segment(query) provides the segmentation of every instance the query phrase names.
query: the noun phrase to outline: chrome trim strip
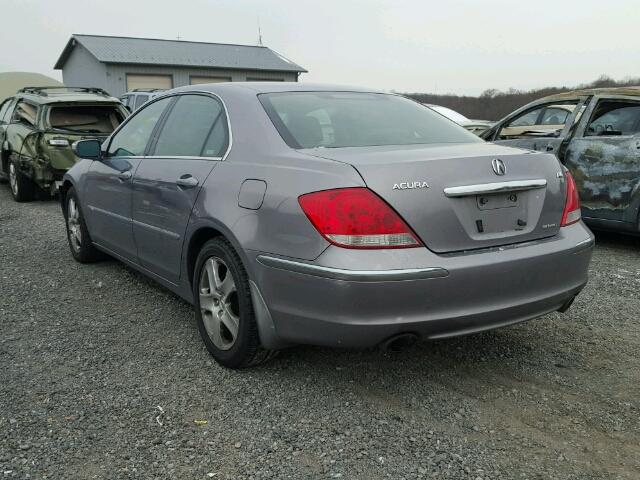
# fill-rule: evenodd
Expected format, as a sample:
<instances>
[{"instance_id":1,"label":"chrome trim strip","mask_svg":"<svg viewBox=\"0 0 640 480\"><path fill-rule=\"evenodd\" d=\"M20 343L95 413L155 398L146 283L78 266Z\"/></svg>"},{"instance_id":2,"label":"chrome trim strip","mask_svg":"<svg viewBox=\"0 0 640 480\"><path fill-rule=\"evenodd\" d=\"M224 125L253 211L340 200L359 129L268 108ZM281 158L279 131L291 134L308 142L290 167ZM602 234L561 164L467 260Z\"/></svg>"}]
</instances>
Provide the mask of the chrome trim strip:
<instances>
[{"instance_id":1,"label":"chrome trim strip","mask_svg":"<svg viewBox=\"0 0 640 480\"><path fill-rule=\"evenodd\" d=\"M145 156L142 158L149 159L176 159L199 160L222 161L223 157L216 157L194 156L178 156L156 155L151 155L149 156Z\"/></svg>"},{"instance_id":2,"label":"chrome trim strip","mask_svg":"<svg viewBox=\"0 0 640 480\"><path fill-rule=\"evenodd\" d=\"M164 235L169 237L174 240L178 240L182 237L180 235L174 232L152 225L144 223L134 219L132 219L132 223L137 226L160 233Z\"/></svg>"},{"instance_id":3,"label":"chrome trim strip","mask_svg":"<svg viewBox=\"0 0 640 480\"><path fill-rule=\"evenodd\" d=\"M273 268L324 278L349 281L370 282L396 281L429 279L446 277L450 274L446 269L437 267L420 268L412 269L382 270L353 270L333 268L294 261L263 255L258 255L257 260L262 265Z\"/></svg>"},{"instance_id":4,"label":"chrome trim strip","mask_svg":"<svg viewBox=\"0 0 640 480\"><path fill-rule=\"evenodd\" d=\"M100 208L90 205L88 205L88 207L92 212L96 212L104 214L118 219L122 221L129 222L133 219L120 215Z\"/></svg>"},{"instance_id":5,"label":"chrome trim strip","mask_svg":"<svg viewBox=\"0 0 640 480\"><path fill-rule=\"evenodd\" d=\"M460 197L481 194L528 190L533 189L542 188L547 185L547 179L535 179L533 180L522 180L499 182L451 187L444 188L444 194L448 197Z\"/></svg>"}]
</instances>

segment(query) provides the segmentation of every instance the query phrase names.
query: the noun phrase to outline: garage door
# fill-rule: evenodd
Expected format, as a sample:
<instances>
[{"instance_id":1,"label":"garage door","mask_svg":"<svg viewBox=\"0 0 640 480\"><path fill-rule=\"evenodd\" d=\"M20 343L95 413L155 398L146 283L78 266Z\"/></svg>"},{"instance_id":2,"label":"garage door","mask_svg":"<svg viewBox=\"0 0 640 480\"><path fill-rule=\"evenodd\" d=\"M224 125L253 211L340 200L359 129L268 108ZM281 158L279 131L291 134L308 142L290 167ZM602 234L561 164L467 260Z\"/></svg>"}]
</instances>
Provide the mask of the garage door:
<instances>
[{"instance_id":1,"label":"garage door","mask_svg":"<svg viewBox=\"0 0 640 480\"><path fill-rule=\"evenodd\" d=\"M195 76L190 76L190 84L193 85L205 84L209 83L213 83L230 82L232 78L226 77L215 77Z\"/></svg>"},{"instance_id":2,"label":"garage door","mask_svg":"<svg viewBox=\"0 0 640 480\"><path fill-rule=\"evenodd\" d=\"M127 86L127 91L141 88L152 89L150 88L159 89L169 89L173 88L172 75L152 75L126 74Z\"/></svg>"}]
</instances>

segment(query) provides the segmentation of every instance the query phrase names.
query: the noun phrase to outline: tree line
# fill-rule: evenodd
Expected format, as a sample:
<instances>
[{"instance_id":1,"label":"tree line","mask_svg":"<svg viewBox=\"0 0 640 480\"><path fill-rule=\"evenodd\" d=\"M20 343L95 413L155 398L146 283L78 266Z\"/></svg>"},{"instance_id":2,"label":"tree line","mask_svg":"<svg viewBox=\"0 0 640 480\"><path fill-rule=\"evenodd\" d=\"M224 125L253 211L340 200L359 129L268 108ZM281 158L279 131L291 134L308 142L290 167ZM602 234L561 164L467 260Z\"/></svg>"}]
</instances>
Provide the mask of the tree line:
<instances>
[{"instance_id":1,"label":"tree line","mask_svg":"<svg viewBox=\"0 0 640 480\"><path fill-rule=\"evenodd\" d=\"M513 89L506 91L500 91L496 89L487 89L479 96L462 96L451 94L440 95L424 93L409 93L405 95L423 103L441 105L455 110L471 119L498 120L520 107L530 102L546 96L576 89L587 88L617 87L634 86L640 85L640 78L634 78L618 81L604 75L594 81L574 87L550 87L525 91Z\"/></svg>"}]
</instances>

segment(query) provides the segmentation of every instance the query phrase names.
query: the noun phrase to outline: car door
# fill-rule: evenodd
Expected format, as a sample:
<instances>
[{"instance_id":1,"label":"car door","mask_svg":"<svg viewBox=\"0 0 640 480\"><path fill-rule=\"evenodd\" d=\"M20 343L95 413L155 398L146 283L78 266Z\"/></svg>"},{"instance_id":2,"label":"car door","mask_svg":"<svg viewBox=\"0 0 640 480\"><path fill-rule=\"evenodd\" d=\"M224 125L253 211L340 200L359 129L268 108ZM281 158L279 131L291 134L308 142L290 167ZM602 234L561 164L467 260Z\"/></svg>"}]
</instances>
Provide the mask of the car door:
<instances>
[{"instance_id":1,"label":"car door","mask_svg":"<svg viewBox=\"0 0 640 480\"><path fill-rule=\"evenodd\" d=\"M544 104L538 105L509 117L494 128L493 134L489 140L495 143L533 150L541 151L558 154L563 141L570 135L572 126L579 120L583 110L586 98L577 98L561 101L557 100Z\"/></svg>"},{"instance_id":2,"label":"car door","mask_svg":"<svg viewBox=\"0 0 640 480\"><path fill-rule=\"evenodd\" d=\"M640 99L632 97L609 97L596 97L585 114L588 120L583 122L568 146L564 160L575 179L579 190L584 217L631 223L634 226L638 220L637 205L634 209L633 195L639 195L640 181Z\"/></svg>"},{"instance_id":3,"label":"car door","mask_svg":"<svg viewBox=\"0 0 640 480\"><path fill-rule=\"evenodd\" d=\"M171 108L155 136L149 156L145 157L136 172L133 185L133 230L140 264L152 272L176 284L180 277L182 248L185 231L195 201L205 180L226 151L229 143L226 113L221 102L213 96L202 94L183 94L177 96L177 101Z\"/></svg>"},{"instance_id":4,"label":"car door","mask_svg":"<svg viewBox=\"0 0 640 480\"><path fill-rule=\"evenodd\" d=\"M93 241L114 253L132 261L136 261L137 250L134 242L131 219L132 189L132 178L144 155L154 130L166 107L171 103L172 99L162 99L149 105L134 114L108 139L104 149L104 159L92 163L86 176L83 193L84 212Z\"/></svg>"}]
</instances>

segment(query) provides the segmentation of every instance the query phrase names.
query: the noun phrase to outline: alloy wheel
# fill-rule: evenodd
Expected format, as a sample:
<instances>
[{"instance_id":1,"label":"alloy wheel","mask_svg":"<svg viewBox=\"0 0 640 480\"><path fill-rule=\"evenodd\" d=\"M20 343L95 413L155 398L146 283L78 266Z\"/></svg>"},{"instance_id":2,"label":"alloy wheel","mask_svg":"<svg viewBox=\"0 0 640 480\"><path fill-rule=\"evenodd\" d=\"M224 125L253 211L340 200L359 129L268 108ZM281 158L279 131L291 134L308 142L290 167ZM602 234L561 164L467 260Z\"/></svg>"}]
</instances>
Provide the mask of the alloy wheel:
<instances>
[{"instance_id":1,"label":"alloy wheel","mask_svg":"<svg viewBox=\"0 0 640 480\"><path fill-rule=\"evenodd\" d=\"M74 198L70 198L68 203L67 218L68 227L71 244L75 251L79 251L81 247L82 243L82 233L80 223L80 216L78 207Z\"/></svg>"},{"instance_id":2,"label":"alloy wheel","mask_svg":"<svg viewBox=\"0 0 640 480\"><path fill-rule=\"evenodd\" d=\"M231 271L223 260L217 257L210 257L205 261L200 275L199 294L200 308L203 322L208 335L215 347L221 350L229 350L234 344L238 336L240 317L237 287Z\"/></svg>"}]
</instances>

